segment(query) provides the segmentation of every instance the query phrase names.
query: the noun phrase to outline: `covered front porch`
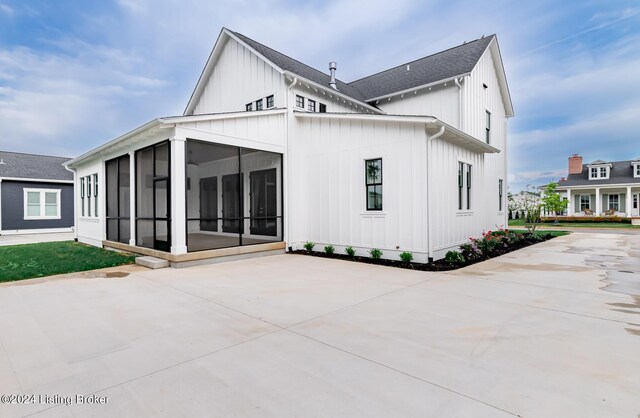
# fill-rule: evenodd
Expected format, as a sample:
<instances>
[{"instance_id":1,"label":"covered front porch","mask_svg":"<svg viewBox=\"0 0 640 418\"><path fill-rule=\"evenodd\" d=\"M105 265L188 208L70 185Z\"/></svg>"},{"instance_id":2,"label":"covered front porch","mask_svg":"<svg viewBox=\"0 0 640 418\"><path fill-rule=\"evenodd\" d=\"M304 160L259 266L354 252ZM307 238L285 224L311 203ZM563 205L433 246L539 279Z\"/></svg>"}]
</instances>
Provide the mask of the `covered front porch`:
<instances>
[{"instance_id":1,"label":"covered front porch","mask_svg":"<svg viewBox=\"0 0 640 418\"><path fill-rule=\"evenodd\" d=\"M566 216L595 216L628 217L640 217L640 185L638 186L625 186L570 188L565 188L566 196L568 202Z\"/></svg>"}]
</instances>

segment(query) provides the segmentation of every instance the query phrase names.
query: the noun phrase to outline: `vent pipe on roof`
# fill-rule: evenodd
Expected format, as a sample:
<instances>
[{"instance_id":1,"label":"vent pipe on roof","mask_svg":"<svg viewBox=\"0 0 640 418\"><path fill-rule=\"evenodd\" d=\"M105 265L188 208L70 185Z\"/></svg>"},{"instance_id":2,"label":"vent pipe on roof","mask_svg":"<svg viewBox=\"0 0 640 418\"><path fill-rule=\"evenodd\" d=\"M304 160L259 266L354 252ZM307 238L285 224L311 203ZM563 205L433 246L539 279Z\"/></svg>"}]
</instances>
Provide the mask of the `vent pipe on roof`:
<instances>
[{"instance_id":1,"label":"vent pipe on roof","mask_svg":"<svg viewBox=\"0 0 640 418\"><path fill-rule=\"evenodd\" d=\"M329 86L336 90L337 90L335 74L337 67L337 63L335 62L331 62L329 63L330 75L330 81Z\"/></svg>"}]
</instances>

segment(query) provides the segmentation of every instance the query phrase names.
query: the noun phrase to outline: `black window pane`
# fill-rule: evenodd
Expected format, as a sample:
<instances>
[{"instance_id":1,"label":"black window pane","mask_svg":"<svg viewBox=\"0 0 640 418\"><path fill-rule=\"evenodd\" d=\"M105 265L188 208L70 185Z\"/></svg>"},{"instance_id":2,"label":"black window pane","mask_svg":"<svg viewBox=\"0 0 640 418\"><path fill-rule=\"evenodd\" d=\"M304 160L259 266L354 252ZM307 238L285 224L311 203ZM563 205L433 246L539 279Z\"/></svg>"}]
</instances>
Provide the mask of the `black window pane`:
<instances>
[{"instance_id":1,"label":"black window pane","mask_svg":"<svg viewBox=\"0 0 640 418\"><path fill-rule=\"evenodd\" d=\"M246 111L252 111L253 104L251 103L247 104L246 105Z\"/></svg>"},{"instance_id":2,"label":"black window pane","mask_svg":"<svg viewBox=\"0 0 640 418\"><path fill-rule=\"evenodd\" d=\"M326 113L326 104L320 103L319 106L319 112L322 113Z\"/></svg>"},{"instance_id":3,"label":"black window pane","mask_svg":"<svg viewBox=\"0 0 640 418\"><path fill-rule=\"evenodd\" d=\"M275 107L274 106L274 96L272 95L267 97L267 108Z\"/></svg>"},{"instance_id":4,"label":"black window pane","mask_svg":"<svg viewBox=\"0 0 640 418\"><path fill-rule=\"evenodd\" d=\"M263 108L263 101L264 100L260 99L256 101L256 110L262 110Z\"/></svg>"}]
</instances>

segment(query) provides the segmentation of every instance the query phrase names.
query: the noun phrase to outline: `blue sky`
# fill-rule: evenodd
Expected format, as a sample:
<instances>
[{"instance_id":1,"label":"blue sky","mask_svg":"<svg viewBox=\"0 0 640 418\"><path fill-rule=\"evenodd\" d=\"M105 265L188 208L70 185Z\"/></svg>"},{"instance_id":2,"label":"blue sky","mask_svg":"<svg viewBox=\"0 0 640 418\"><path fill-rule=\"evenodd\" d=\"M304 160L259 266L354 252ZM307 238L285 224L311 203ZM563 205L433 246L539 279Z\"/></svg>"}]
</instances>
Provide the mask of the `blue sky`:
<instances>
[{"instance_id":1,"label":"blue sky","mask_svg":"<svg viewBox=\"0 0 640 418\"><path fill-rule=\"evenodd\" d=\"M74 157L158 116L181 114L222 26L227 26L324 71L330 59L338 61L338 78L349 81L494 32L498 34L516 115L509 123L510 145L509 169L510 189L517 192L527 184L539 185L566 175L568 155L580 152L588 162L595 159L618 160L640 158L640 5L636 0L566 1L429 1L395 0L391 8L387 0L310 1L306 2L245 0L209 1L184 0L52 1L41 0L15 1L0 0L0 149Z\"/></svg>"}]
</instances>

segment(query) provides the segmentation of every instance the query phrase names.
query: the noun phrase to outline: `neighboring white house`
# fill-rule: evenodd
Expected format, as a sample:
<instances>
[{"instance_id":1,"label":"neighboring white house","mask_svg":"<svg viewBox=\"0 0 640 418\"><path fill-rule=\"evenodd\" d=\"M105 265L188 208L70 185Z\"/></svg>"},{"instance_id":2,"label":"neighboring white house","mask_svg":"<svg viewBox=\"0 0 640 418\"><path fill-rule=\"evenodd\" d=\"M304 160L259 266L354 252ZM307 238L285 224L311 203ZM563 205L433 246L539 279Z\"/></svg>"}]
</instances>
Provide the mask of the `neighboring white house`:
<instances>
[{"instance_id":1,"label":"neighboring white house","mask_svg":"<svg viewBox=\"0 0 640 418\"><path fill-rule=\"evenodd\" d=\"M591 163L583 164L583 159L579 154L575 154L569 158L569 173L566 179L559 181L557 190L561 195L569 200L568 215L572 216L597 215L612 215L626 217L640 217L640 158L633 160L608 162L601 160L597 160Z\"/></svg>"},{"instance_id":2,"label":"neighboring white house","mask_svg":"<svg viewBox=\"0 0 640 418\"><path fill-rule=\"evenodd\" d=\"M82 242L160 256L175 262L266 250L299 249L307 241L315 242L319 248L332 243L340 253L348 244L364 256L370 248L382 249L386 258L396 259L400 251L412 251L417 262L437 259L472 236L507 223L507 119L514 114L496 36L484 37L347 84L335 78L336 64L331 62L328 75L235 32L223 28L182 116L157 118L67 163L77 177L77 239ZM81 194L86 186L97 178L100 185L98 196Z\"/></svg>"}]
</instances>

